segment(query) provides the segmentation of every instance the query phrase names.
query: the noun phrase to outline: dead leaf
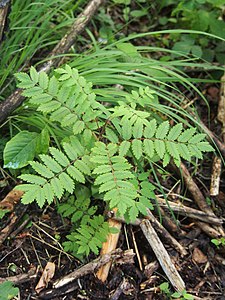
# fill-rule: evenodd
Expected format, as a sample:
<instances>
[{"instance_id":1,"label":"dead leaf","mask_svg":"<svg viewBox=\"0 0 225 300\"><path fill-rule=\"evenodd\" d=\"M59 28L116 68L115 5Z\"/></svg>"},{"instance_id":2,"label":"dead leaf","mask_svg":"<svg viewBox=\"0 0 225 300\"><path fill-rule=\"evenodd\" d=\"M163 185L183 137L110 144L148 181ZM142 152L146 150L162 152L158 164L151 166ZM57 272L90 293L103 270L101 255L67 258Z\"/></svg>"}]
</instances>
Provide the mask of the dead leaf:
<instances>
[{"instance_id":1,"label":"dead leaf","mask_svg":"<svg viewBox=\"0 0 225 300\"><path fill-rule=\"evenodd\" d=\"M199 248L195 248L192 254L192 260L196 263L200 264L202 263L206 263L208 259L207 258Z\"/></svg>"},{"instance_id":2,"label":"dead leaf","mask_svg":"<svg viewBox=\"0 0 225 300\"><path fill-rule=\"evenodd\" d=\"M41 277L36 287L35 288L36 293L41 293L39 292L48 286L48 284L53 277L55 273L55 264L51 262L48 262L47 265L46 265Z\"/></svg>"},{"instance_id":3,"label":"dead leaf","mask_svg":"<svg viewBox=\"0 0 225 300\"><path fill-rule=\"evenodd\" d=\"M14 210L14 207L19 201L24 192L19 190L11 190L7 195L0 203L0 208L3 209L8 209L10 212Z\"/></svg>"}]
</instances>

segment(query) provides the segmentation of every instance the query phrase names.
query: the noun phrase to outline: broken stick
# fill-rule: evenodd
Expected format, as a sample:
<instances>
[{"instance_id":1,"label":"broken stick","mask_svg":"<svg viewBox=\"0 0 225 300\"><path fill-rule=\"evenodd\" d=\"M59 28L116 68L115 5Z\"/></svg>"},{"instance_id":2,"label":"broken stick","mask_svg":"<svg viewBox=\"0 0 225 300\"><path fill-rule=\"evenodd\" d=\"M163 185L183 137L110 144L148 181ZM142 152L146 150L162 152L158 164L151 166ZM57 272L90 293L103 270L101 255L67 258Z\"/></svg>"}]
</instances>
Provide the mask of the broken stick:
<instances>
[{"instance_id":1,"label":"broken stick","mask_svg":"<svg viewBox=\"0 0 225 300\"><path fill-rule=\"evenodd\" d=\"M143 220L140 225L141 228L145 236L156 256L161 266L175 290L182 292L185 288L185 285L183 280L176 269L169 255L161 241L156 233L149 220Z\"/></svg>"},{"instance_id":2,"label":"broken stick","mask_svg":"<svg viewBox=\"0 0 225 300\"><path fill-rule=\"evenodd\" d=\"M132 249L124 251L120 249L116 249L116 250L98 257L98 258L87 264L77 269L71 273L53 283L53 286L55 289L60 288L65 285L75 280L80 277L81 277L90 273L93 273L103 265L106 264L111 261L117 261L121 260L127 263L133 263L133 260L134 254Z\"/></svg>"}]
</instances>

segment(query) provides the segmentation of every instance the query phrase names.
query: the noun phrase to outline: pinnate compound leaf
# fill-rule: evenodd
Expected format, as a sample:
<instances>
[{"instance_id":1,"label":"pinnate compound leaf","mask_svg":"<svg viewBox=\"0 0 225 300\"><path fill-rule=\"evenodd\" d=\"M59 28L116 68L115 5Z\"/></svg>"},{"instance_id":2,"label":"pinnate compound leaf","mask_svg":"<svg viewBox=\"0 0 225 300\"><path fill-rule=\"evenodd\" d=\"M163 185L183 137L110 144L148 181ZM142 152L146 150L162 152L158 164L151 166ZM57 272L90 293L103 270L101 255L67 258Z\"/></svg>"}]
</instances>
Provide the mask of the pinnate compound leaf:
<instances>
[{"instance_id":1,"label":"pinnate compound leaf","mask_svg":"<svg viewBox=\"0 0 225 300\"><path fill-rule=\"evenodd\" d=\"M133 129L133 135L135 139L141 138L143 134L143 122L142 124L141 120L137 119L139 120L134 124Z\"/></svg>"},{"instance_id":2,"label":"pinnate compound leaf","mask_svg":"<svg viewBox=\"0 0 225 300\"><path fill-rule=\"evenodd\" d=\"M47 199L48 204L51 204L53 201L54 197L54 193L52 188L50 184L51 183L46 183L43 187L44 194L46 201Z\"/></svg>"},{"instance_id":3,"label":"pinnate compound leaf","mask_svg":"<svg viewBox=\"0 0 225 300\"><path fill-rule=\"evenodd\" d=\"M123 123L122 132L122 136L124 140L128 140L131 139L132 133L132 127L130 121L127 119L125 119Z\"/></svg>"},{"instance_id":4,"label":"pinnate compound leaf","mask_svg":"<svg viewBox=\"0 0 225 300\"><path fill-rule=\"evenodd\" d=\"M84 183L85 181L84 175L83 175L79 169L73 166L69 166L67 169L67 173L74 179L79 182Z\"/></svg>"},{"instance_id":5,"label":"pinnate compound leaf","mask_svg":"<svg viewBox=\"0 0 225 300\"><path fill-rule=\"evenodd\" d=\"M69 143L63 143L63 147L67 156L68 156L68 158L74 161L76 158L77 160L77 154L73 146Z\"/></svg>"},{"instance_id":6,"label":"pinnate compound leaf","mask_svg":"<svg viewBox=\"0 0 225 300\"><path fill-rule=\"evenodd\" d=\"M148 139L152 138L155 134L157 126L156 119L152 119L145 128L144 131L144 137Z\"/></svg>"},{"instance_id":7,"label":"pinnate compound leaf","mask_svg":"<svg viewBox=\"0 0 225 300\"><path fill-rule=\"evenodd\" d=\"M31 66L30 71L30 77L35 84L38 82L39 78L39 74L33 66Z\"/></svg>"},{"instance_id":8,"label":"pinnate compound leaf","mask_svg":"<svg viewBox=\"0 0 225 300\"><path fill-rule=\"evenodd\" d=\"M76 160L75 164L74 162L74 167L75 167L83 173L83 174L90 175L91 171L91 170L88 164L88 158L87 160L85 156L81 159L83 160Z\"/></svg>"},{"instance_id":9,"label":"pinnate compound leaf","mask_svg":"<svg viewBox=\"0 0 225 300\"><path fill-rule=\"evenodd\" d=\"M102 165L97 167L93 170L93 174L98 174L107 173L111 171L111 166L109 165Z\"/></svg>"},{"instance_id":10,"label":"pinnate compound leaf","mask_svg":"<svg viewBox=\"0 0 225 300\"><path fill-rule=\"evenodd\" d=\"M73 133L76 135L80 133L84 130L85 126L85 123L82 121L80 120L76 122L73 127Z\"/></svg>"},{"instance_id":11,"label":"pinnate compound leaf","mask_svg":"<svg viewBox=\"0 0 225 300\"><path fill-rule=\"evenodd\" d=\"M163 158L163 167L165 167L169 164L171 157L167 152L166 152Z\"/></svg>"},{"instance_id":12,"label":"pinnate compound leaf","mask_svg":"<svg viewBox=\"0 0 225 300\"><path fill-rule=\"evenodd\" d=\"M31 182L29 183L40 185L44 185L46 183L46 179L43 178L39 176L31 174L23 174L18 177L24 181Z\"/></svg>"},{"instance_id":13,"label":"pinnate compound leaf","mask_svg":"<svg viewBox=\"0 0 225 300\"><path fill-rule=\"evenodd\" d=\"M198 142L197 145L198 149L203 152L213 152L215 151L213 147L207 142Z\"/></svg>"},{"instance_id":14,"label":"pinnate compound leaf","mask_svg":"<svg viewBox=\"0 0 225 300\"><path fill-rule=\"evenodd\" d=\"M180 156L177 148L177 144L175 142L169 141L164 142L166 143L166 148L169 154L176 159L179 159L179 155Z\"/></svg>"},{"instance_id":15,"label":"pinnate compound leaf","mask_svg":"<svg viewBox=\"0 0 225 300\"><path fill-rule=\"evenodd\" d=\"M7 168L18 169L28 165L29 161L31 161L35 158L37 142L39 135L38 133L25 131L21 131L8 142L7 142L3 152L4 164L4 168Z\"/></svg>"},{"instance_id":16,"label":"pinnate compound leaf","mask_svg":"<svg viewBox=\"0 0 225 300\"><path fill-rule=\"evenodd\" d=\"M182 143L178 143L177 145L177 149L179 153L182 158L188 161L191 161L191 155L189 150L186 144Z\"/></svg>"},{"instance_id":17,"label":"pinnate compound leaf","mask_svg":"<svg viewBox=\"0 0 225 300\"><path fill-rule=\"evenodd\" d=\"M52 76L49 81L48 92L50 94L54 96L58 96L57 95L59 88L59 83L55 76Z\"/></svg>"},{"instance_id":18,"label":"pinnate compound leaf","mask_svg":"<svg viewBox=\"0 0 225 300\"><path fill-rule=\"evenodd\" d=\"M118 136L116 134L112 129L107 127L106 130L106 136L109 141L113 143L118 143L119 139L118 141Z\"/></svg>"},{"instance_id":19,"label":"pinnate compound leaf","mask_svg":"<svg viewBox=\"0 0 225 300\"><path fill-rule=\"evenodd\" d=\"M23 194L21 201L24 204L28 204L33 202L36 198L38 193L41 188L39 185L31 184L29 186L29 190L25 191L27 192ZM21 189L23 190L23 185L21 185Z\"/></svg>"},{"instance_id":20,"label":"pinnate compound leaf","mask_svg":"<svg viewBox=\"0 0 225 300\"><path fill-rule=\"evenodd\" d=\"M195 144L199 143L200 142L205 139L206 135L207 134L195 134L188 142L188 143Z\"/></svg>"}]
</instances>

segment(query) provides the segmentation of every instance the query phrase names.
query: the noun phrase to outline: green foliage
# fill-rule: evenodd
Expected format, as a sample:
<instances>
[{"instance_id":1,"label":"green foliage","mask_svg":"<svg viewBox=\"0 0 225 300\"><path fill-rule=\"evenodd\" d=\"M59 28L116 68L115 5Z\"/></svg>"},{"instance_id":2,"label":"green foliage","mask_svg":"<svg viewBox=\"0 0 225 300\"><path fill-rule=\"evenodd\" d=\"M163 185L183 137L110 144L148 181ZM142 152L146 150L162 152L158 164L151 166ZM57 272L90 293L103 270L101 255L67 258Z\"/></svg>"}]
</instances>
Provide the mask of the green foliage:
<instances>
[{"instance_id":1,"label":"green foliage","mask_svg":"<svg viewBox=\"0 0 225 300\"><path fill-rule=\"evenodd\" d=\"M29 183L27 184L23 184L16 188L26 191L22 197L22 201L25 205L36 200L40 207L44 205L46 200L50 205L53 201L54 197L60 199L65 191L66 191L72 194L74 190L76 181L77 182L85 183L85 179L84 175L90 175L90 169L88 165L88 159L85 155L85 151L78 139L74 137L71 143L63 143L64 152L63 152L56 148L52 147L49 148L50 155L43 154L39 156L42 162L33 161L29 163L36 173L37 174L22 174L19 178Z\"/></svg>"},{"instance_id":2,"label":"green foliage","mask_svg":"<svg viewBox=\"0 0 225 300\"><path fill-rule=\"evenodd\" d=\"M80 227L69 235L67 237L69 241L64 242L64 247L65 251L70 251L76 256L80 254L84 254L88 256L91 251L98 255L99 250L102 246L102 243L106 241L107 235L112 231L109 226L108 223L104 221L104 217L101 215L95 215L93 218L89 218L85 224L81 224Z\"/></svg>"},{"instance_id":3,"label":"green foliage","mask_svg":"<svg viewBox=\"0 0 225 300\"><path fill-rule=\"evenodd\" d=\"M178 2L173 0L171 1L166 0L164 1L157 1L159 9L167 8L169 12L167 15L159 18L159 23L167 28L180 28L200 31L209 33L220 37L225 38L225 24L223 20L223 9L224 1L222 0L215 1L207 0L185 0ZM216 59L219 63L223 64L224 46L224 42L219 42L215 48L207 36L203 37L193 34L192 36L182 35L174 35L174 41L173 50L181 54L180 56L191 54L195 57L201 57L209 61Z\"/></svg>"},{"instance_id":4,"label":"green foliage","mask_svg":"<svg viewBox=\"0 0 225 300\"><path fill-rule=\"evenodd\" d=\"M0 220L9 212L11 212L9 210L5 209L0 209Z\"/></svg>"},{"instance_id":5,"label":"green foliage","mask_svg":"<svg viewBox=\"0 0 225 300\"><path fill-rule=\"evenodd\" d=\"M62 214L65 217L69 217L71 218L71 222L76 224L86 224L89 219L95 214L97 210L97 206L91 206L90 208L91 201L90 196L91 198L91 193L89 189L85 186L79 185L81 186L78 186L74 193L75 197L74 196L70 196L66 201L67 202L59 203L58 208L58 212Z\"/></svg>"},{"instance_id":6,"label":"green foliage","mask_svg":"<svg viewBox=\"0 0 225 300\"><path fill-rule=\"evenodd\" d=\"M212 239L211 242L218 248L221 246L225 246L225 238L223 237L216 239Z\"/></svg>"},{"instance_id":7,"label":"green foliage","mask_svg":"<svg viewBox=\"0 0 225 300\"><path fill-rule=\"evenodd\" d=\"M183 300L187 299L192 300L195 298L190 294L188 294L186 290L184 290L181 292L176 292L172 293L169 287L169 283L167 282L163 282L159 287L162 292L169 298L167 299L178 299Z\"/></svg>"},{"instance_id":8,"label":"green foliage","mask_svg":"<svg viewBox=\"0 0 225 300\"><path fill-rule=\"evenodd\" d=\"M68 241L64 243L65 249L79 255L87 254L91 251L97 253L110 230L103 216L96 215L96 208L91 203L91 197L102 199L109 210L117 207L118 215L124 216L127 222L133 221L141 214L146 215L146 208L153 209L151 200L155 198L154 187L143 172L143 167L152 162L161 162L165 168L172 159L178 167L182 158L191 162L192 157L202 159L202 153L214 150L205 139L206 135L202 133L198 133L196 128L179 123L171 127L169 120L159 114L164 106L160 105L156 92L148 87L136 89L126 94L108 107L101 104L97 99L91 83L78 73L78 70L67 65L55 70L55 75L49 76L43 72L38 73L35 68L31 67L29 75L23 72L15 74L18 80L18 86L23 89L23 95L28 98L28 105L44 116L45 119L63 129L67 134L58 146L50 146L48 154L39 154L39 161L33 159L35 152L30 151L33 156L29 163L33 171L19 176L25 183L15 188L25 191L21 201L26 204L36 201L41 208L46 203L51 204L54 199L66 199L59 206L58 210L65 217L70 217L76 229L67 237ZM15 143L12 139L6 146L14 149ZM22 148L23 139L18 141L18 147ZM20 158L20 153L15 146L18 161ZM28 158L24 159L22 154L23 165L27 164ZM97 188L97 193L89 192ZM39 149L39 153L43 153L43 149ZM35 135L31 133L30 140Z\"/></svg>"},{"instance_id":9,"label":"green foliage","mask_svg":"<svg viewBox=\"0 0 225 300\"><path fill-rule=\"evenodd\" d=\"M10 300L17 296L19 292L19 290L16 286L15 288L13 283L9 281L6 281L0 284L0 300Z\"/></svg>"},{"instance_id":10,"label":"green foliage","mask_svg":"<svg viewBox=\"0 0 225 300\"><path fill-rule=\"evenodd\" d=\"M9 141L7 142L3 152L4 164L4 168L19 169L27 165L28 165L29 161L32 161L37 154L41 153L45 153L48 151L49 143L49 136L48 132L44 128L40 134L35 132L23 131L20 132L16 135Z\"/></svg>"}]
</instances>

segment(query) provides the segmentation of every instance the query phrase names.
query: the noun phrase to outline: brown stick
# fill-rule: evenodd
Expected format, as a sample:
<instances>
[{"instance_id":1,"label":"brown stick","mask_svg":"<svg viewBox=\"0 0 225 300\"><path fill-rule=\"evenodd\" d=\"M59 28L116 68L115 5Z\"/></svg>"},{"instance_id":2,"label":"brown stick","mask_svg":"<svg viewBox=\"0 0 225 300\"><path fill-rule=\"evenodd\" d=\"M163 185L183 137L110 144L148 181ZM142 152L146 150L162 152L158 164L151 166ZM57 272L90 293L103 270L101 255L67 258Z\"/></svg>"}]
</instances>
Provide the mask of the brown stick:
<instances>
[{"instance_id":1,"label":"brown stick","mask_svg":"<svg viewBox=\"0 0 225 300\"><path fill-rule=\"evenodd\" d=\"M166 201L168 202L170 207L174 212L178 212L181 216L182 215L195 219L197 219L203 222L216 224L217 225L221 225L223 222L223 220L218 218L215 216L208 215L208 214L199 210L188 207L180 203L175 203L170 201ZM166 209L170 210L169 209L168 205L165 200L159 197L157 197L157 201L159 202L159 205Z\"/></svg>"},{"instance_id":2,"label":"brown stick","mask_svg":"<svg viewBox=\"0 0 225 300\"><path fill-rule=\"evenodd\" d=\"M89 3L80 15L76 19L70 30L60 41L50 53L49 56L50 60L41 67L40 70L41 71L49 72L50 68L59 66L62 62L62 57L55 57L68 51L75 41L77 35L81 33L85 27L104 0L93 0L89 2ZM10 114L12 112L21 105L25 98L21 95L22 91L21 89L18 89L0 104L0 124L3 123Z\"/></svg>"},{"instance_id":3,"label":"brown stick","mask_svg":"<svg viewBox=\"0 0 225 300\"><path fill-rule=\"evenodd\" d=\"M147 211L148 215L145 217L148 219L152 222L153 225L155 230L175 249L180 253L182 257L188 254L187 253L187 252L183 246L168 232L154 216L148 209ZM143 219L136 219L135 222L132 223L132 225L140 225L143 221ZM121 222L125 222L124 218L120 217L118 218L113 218Z\"/></svg>"},{"instance_id":4,"label":"brown stick","mask_svg":"<svg viewBox=\"0 0 225 300\"><path fill-rule=\"evenodd\" d=\"M90 273L93 273L103 265L104 265L111 261L116 260L122 260L126 259L126 262L133 262L133 258L134 254L132 250L122 251L121 249L117 249L113 251L113 252L105 254L101 256L89 263L79 268L62 278L58 280L53 283L53 286L55 289L60 288L65 285L75 280L80 277L81 277Z\"/></svg>"},{"instance_id":5,"label":"brown stick","mask_svg":"<svg viewBox=\"0 0 225 300\"><path fill-rule=\"evenodd\" d=\"M182 176L184 179L184 181L189 191L192 195L196 203L200 209L209 215L213 217L216 217L211 208L211 207L208 206L203 195L197 185L194 181L188 170L184 164L182 163L181 162L180 168ZM214 229L221 235L224 236L225 234L222 226L216 226L218 227ZM205 224L205 228L206 227L210 225Z\"/></svg>"},{"instance_id":6,"label":"brown stick","mask_svg":"<svg viewBox=\"0 0 225 300\"><path fill-rule=\"evenodd\" d=\"M179 291L183 291L185 289L185 285L183 281L175 267L168 253L157 235L149 220L143 220L140 225L141 228L145 236L156 256L161 266L171 283L174 288Z\"/></svg>"},{"instance_id":7,"label":"brown stick","mask_svg":"<svg viewBox=\"0 0 225 300\"><path fill-rule=\"evenodd\" d=\"M162 225L154 216L148 208L147 211L147 217L151 222L154 227L155 230L160 233L160 235L168 241L171 245L173 247L180 253L182 257L183 257L188 254L185 248L169 233Z\"/></svg>"},{"instance_id":8,"label":"brown stick","mask_svg":"<svg viewBox=\"0 0 225 300\"><path fill-rule=\"evenodd\" d=\"M29 270L28 273L24 274L20 274L13 276L2 278L0 278L0 283L2 283L6 281L10 281L15 283L17 284L21 284L31 280L35 278L36 278L36 272L35 268L33 268Z\"/></svg>"},{"instance_id":9,"label":"brown stick","mask_svg":"<svg viewBox=\"0 0 225 300\"><path fill-rule=\"evenodd\" d=\"M222 161L220 157L216 156L215 155L213 162L212 173L211 177L210 194L212 196L217 196L219 193L221 170ZM218 107L217 118L222 125L222 139L225 143L225 74L224 74L221 79L220 95L219 100Z\"/></svg>"},{"instance_id":10,"label":"brown stick","mask_svg":"<svg viewBox=\"0 0 225 300\"><path fill-rule=\"evenodd\" d=\"M216 229L215 229L211 226L206 223L198 221L194 221L195 224L210 237L215 238L220 238L222 234Z\"/></svg>"}]
</instances>

